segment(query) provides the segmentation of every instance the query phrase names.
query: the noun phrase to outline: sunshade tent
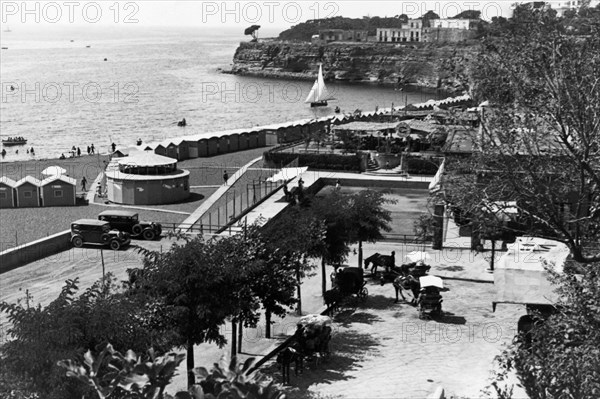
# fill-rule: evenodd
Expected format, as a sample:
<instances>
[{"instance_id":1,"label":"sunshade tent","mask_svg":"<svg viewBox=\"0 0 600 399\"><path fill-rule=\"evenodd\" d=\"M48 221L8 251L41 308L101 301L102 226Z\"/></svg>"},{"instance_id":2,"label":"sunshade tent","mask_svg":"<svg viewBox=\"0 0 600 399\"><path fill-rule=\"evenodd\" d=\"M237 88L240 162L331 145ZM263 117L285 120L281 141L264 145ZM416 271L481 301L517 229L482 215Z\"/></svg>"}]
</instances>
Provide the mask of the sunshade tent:
<instances>
[{"instance_id":1,"label":"sunshade tent","mask_svg":"<svg viewBox=\"0 0 600 399\"><path fill-rule=\"evenodd\" d=\"M46 168L40 173L45 176L55 176L66 175L67 171L63 168L59 166L51 166Z\"/></svg>"},{"instance_id":2,"label":"sunshade tent","mask_svg":"<svg viewBox=\"0 0 600 399\"><path fill-rule=\"evenodd\" d=\"M421 288L430 287L436 287L442 289L444 288L442 279L440 277L428 275L429 276L423 276L419 278L420 286Z\"/></svg>"},{"instance_id":3,"label":"sunshade tent","mask_svg":"<svg viewBox=\"0 0 600 399\"><path fill-rule=\"evenodd\" d=\"M286 181L296 177L307 171L309 167L298 167L296 168L284 168L274 175L266 179L266 181L276 182L279 181Z\"/></svg>"},{"instance_id":4,"label":"sunshade tent","mask_svg":"<svg viewBox=\"0 0 600 399\"><path fill-rule=\"evenodd\" d=\"M417 262L422 261L424 262L431 259L431 257L427 252L419 251L413 251L405 255L405 258L411 262Z\"/></svg>"},{"instance_id":5,"label":"sunshade tent","mask_svg":"<svg viewBox=\"0 0 600 399\"><path fill-rule=\"evenodd\" d=\"M565 262L570 252L567 246L563 243L552 240L534 237L518 237L514 244L509 245L507 252L499 259L494 272L494 282L496 293L493 308L499 303L529 304L536 305L550 305L559 300L554 288L549 279L549 274L544 267L545 263L556 272L561 273Z\"/></svg>"},{"instance_id":6,"label":"sunshade tent","mask_svg":"<svg viewBox=\"0 0 600 399\"><path fill-rule=\"evenodd\" d=\"M335 126L331 129L335 132L339 132L346 131L351 132L357 134L378 134L378 132L385 133L383 132L392 133L396 132L397 128L402 122L387 123L365 122L353 122L349 123Z\"/></svg>"},{"instance_id":7,"label":"sunshade tent","mask_svg":"<svg viewBox=\"0 0 600 399\"><path fill-rule=\"evenodd\" d=\"M310 314L303 317L299 320L298 324L303 325L328 325L332 324L332 321L330 317L322 315L312 314Z\"/></svg>"}]
</instances>

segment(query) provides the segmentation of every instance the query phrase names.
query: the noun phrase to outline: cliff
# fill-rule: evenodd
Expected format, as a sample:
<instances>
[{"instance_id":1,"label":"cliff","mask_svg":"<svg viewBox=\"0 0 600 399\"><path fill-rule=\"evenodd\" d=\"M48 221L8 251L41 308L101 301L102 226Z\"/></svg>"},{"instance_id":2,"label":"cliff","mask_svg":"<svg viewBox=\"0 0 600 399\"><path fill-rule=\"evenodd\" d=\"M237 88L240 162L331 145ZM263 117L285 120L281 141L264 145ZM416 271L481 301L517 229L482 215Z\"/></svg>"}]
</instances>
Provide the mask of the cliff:
<instances>
[{"instance_id":1,"label":"cliff","mask_svg":"<svg viewBox=\"0 0 600 399\"><path fill-rule=\"evenodd\" d=\"M310 80L315 78L319 63L323 63L323 69L326 80L362 82L371 82L394 85L403 85L407 84L430 88L438 88L450 92L461 92L465 90L458 78L467 72L470 58L477 52L477 43L452 43L448 44L428 43L403 44L375 43L333 43L321 45L299 42L285 42L272 40L255 43L243 41L235 52L233 68L229 73L265 77L305 79Z\"/></svg>"}]
</instances>

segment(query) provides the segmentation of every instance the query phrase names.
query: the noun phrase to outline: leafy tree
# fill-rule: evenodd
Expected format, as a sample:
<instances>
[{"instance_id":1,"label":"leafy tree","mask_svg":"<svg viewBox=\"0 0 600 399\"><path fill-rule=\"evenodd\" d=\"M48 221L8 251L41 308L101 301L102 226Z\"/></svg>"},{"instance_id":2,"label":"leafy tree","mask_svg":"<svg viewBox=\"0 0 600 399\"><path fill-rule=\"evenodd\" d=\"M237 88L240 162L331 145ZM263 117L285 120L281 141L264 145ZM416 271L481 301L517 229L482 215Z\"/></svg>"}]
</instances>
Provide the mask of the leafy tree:
<instances>
[{"instance_id":1,"label":"leafy tree","mask_svg":"<svg viewBox=\"0 0 600 399\"><path fill-rule=\"evenodd\" d=\"M439 15L434 12L435 11L429 10L422 16L421 17L422 21L423 19L423 27L431 27L430 20L435 19L440 19Z\"/></svg>"},{"instance_id":2,"label":"leafy tree","mask_svg":"<svg viewBox=\"0 0 600 399\"><path fill-rule=\"evenodd\" d=\"M234 267L237 261L234 254L233 262L227 245L220 245L214 240L205 242L200 236L184 244L174 244L168 252L160 253L145 251L144 265L135 283L134 291L148 302L154 304L159 311L152 315L152 320L156 329L166 334L169 338L171 345L187 348L188 386L193 385L193 377L190 372L194 369L194 345L212 341L221 347L227 342L220 330L226 319L237 314L239 302L236 281L238 271Z\"/></svg>"},{"instance_id":3,"label":"leafy tree","mask_svg":"<svg viewBox=\"0 0 600 399\"><path fill-rule=\"evenodd\" d=\"M498 35L487 37L474 66L471 85L473 96L480 102L487 100L493 107L484 109L481 132L473 138L479 150L468 160L450 160L444 182L443 198L477 220L483 220L485 215L484 205L496 201L515 201L520 217L518 225L511 227L515 235L526 233L552 237L569 245L574 260L587 263L600 262L600 253L596 244L600 241L600 84L600 42L597 35L581 35L570 32L563 19L557 18L551 10L535 10L526 6L517 8L515 15ZM585 16L577 22L595 32L600 32L600 18Z\"/></svg>"},{"instance_id":4,"label":"leafy tree","mask_svg":"<svg viewBox=\"0 0 600 399\"><path fill-rule=\"evenodd\" d=\"M253 39L251 40L254 42L258 41L258 30L260 29L260 25L253 25L245 29L244 34L245 35L251 35Z\"/></svg>"},{"instance_id":5,"label":"leafy tree","mask_svg":"<svg viewBox=\"0 0 600 399\"><path fill-rule=\"evenodd\" d=\"M383 238L382 231L390 231L391 228L389 224L392 220L390 211L386 210L383 206L397 201L385 198L384 194L380 192L372 190L363 190L349 197L349 212L351 239L352 242L358 242L358 267L362 267L362 262L363 254L362 245L364 241L373 242Z\"/></svg>"},{"instance_id":6,"label":"leafy tree","mask_svg":"<svg viewBox=\"0 0 600 399\"><path fill-rule=\"evenodd\" d=\"M317 220L322 220L325 226L324 246L320 247L322 282L322 293L326 291L327 278L326 267L327 264L338 265L345 261L350 251L350 246L353 236L351 230L351 212L350 208L349 197L342 194L337 191L333 191L330 195L316 197L313 201L310 211Z\"/></svg>"},{"instance_id":7,"label":"leafy tree","mask_svg":"<svg viewBox=\"0 0 600 399\"><path fill-rule=\"evenodd\" d=\"M270 220L262 230L262 234L269 249L274 253L280 254L288 259L288 264L293 264L296 281L297 293L297 307L298 314L302 314L301 283L304 278L311 276L315 265L309 262L308 259L319 257L324 249L324 239L326 232L324 223L313 215L308 208L292 207L287 209L275 218Z\"/></svg>"},{"instance_id":8,"label":"leafy tree","mask_svg":"<svg viewBox=\"0 0 600 399\"><path fill-rule=\"evenodd\" d=\"M453 17L450 18L454 19L480 19L481 15L481 11L477 10L466 10L458 14Z\"/></svg>"},{"instance_id":9,"label":"leafy tree","mask_svg":"<svg viewBox=\"0 0 600 399\"><path fill-rule=\"evenodd\" d=\"M109 273L103 281L99 281L77 297L78 280L67 280L59 296L46 307L17 304L1 303L0 310L8 314L8 321L12 324L7 333L12 339L3 345L1 359L5 372L24 381L31 392L36 392L45 398L81 397L84 392L64 376L55 366L57 361L66 358L75 358L88 349L94 350L99 345L109 340L114 340L119 347L146 348L153 344L160 346L161 341L159 337L153 335L143 316L142 305L136 299L119 292L113 277Z\"/></svg>"}]
</instances>

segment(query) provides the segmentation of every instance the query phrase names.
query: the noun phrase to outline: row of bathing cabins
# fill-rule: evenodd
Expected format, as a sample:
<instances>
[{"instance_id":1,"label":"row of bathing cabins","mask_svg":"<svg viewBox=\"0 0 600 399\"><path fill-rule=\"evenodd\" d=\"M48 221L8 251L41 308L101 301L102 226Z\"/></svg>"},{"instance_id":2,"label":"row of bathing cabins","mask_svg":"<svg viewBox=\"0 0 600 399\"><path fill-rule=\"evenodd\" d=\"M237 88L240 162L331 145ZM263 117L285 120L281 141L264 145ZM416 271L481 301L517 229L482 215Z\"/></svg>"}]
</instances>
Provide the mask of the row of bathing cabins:
<instances>
[{"instance_id":1,"label":"row of bathing cabins","mask_svg":"<svg viewBox=\"0 0 600 399\"><path fill-rule=\"evenodd\" d=\"M257 148L280 145L299 141L304 137L318 131L331 131L332 125L339 125L351 122L363 121L367 122L378 121L391 115L392 109L380 109L376 111L349 115L344 114L314 119L309 119L272 125L210 133L206 133L174 139L170 139L157 143L135 148L136 152L140 149L178 161L194 158L205 157ZM76 180L65 175L49 176L41 181L31 176L26 176L17 182L5 176L0 177L0 208L67 206L76 204ZM125 188L130 188L134 191L148 191L148 183L141 177L127 172L125 177L108 171L109 184L113 180L116 187L125 192ZM165 199L157 202L156 198L145 198L139 201L134 198L126 199L124 195L112 198L109 194L109 200L117 203L138 204L169 203L169 195L165 194ZM418 110L427 110L436 105L459 103L470 99L467 95L439 101L433 101L413 106ZM111 158L121 158L129 155L130 151L126 148L117 148ZM181 186L188 190L188 184L178 182L174 183L169 180L165 187ZM178 176L164 176L162 183L169 179L173 180ZM148 176L147 180L156 180L155 177ZM124 180L136 181L123 184ZM157 196L157 190L150 190ZM176 162L171 166L176 169Z\"/></svg>"},{"instance_id":2,"label":"row of bathing cabins","mask_svg":"<svg viewBox=\"0 0 600 399\"><path fill-rule=\"evenodd\" d=\"M264 126L259 126L248 129L239 129L213 133L205 133L173 139L168 139L161 142L142 146L143 150L152 151L156 154L176 159L180 161L192 158L205 157L257 148L284 144L298 141L307 135L324 130L329 131L332 125L338 125L351 122L360 121L371 122L391 113L391 108L358 114L343 114L313 119L309 119ZM470 100L469 95L464 95L437 101L431 100L425 103L413 105L416 110L425 110L430 109L435 105L451 105ZM127 155L127 151L122 151L121 155Z\"/></svg>"}]
</instances>

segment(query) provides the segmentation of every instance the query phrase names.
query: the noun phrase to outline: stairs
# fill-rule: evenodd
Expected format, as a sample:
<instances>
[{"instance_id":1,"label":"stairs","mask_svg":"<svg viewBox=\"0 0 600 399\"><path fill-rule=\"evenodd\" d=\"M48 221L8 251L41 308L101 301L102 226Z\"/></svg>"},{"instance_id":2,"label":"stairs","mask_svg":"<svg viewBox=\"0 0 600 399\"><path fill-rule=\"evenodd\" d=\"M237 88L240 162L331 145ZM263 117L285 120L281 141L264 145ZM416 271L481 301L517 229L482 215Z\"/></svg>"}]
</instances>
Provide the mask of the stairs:
<instances>
[{"instance_id":1,"label":"stairs","mask_svg":"<svg viewBox=\"0 0 600 399\"><path fill-rule=\"evenodd\" d=\"M373 172L379 170L380 168L377 163L377 162L373 161L375 160L369 159L367 165L366 171L369 172Z\"/></svg>"}]
</instances>

